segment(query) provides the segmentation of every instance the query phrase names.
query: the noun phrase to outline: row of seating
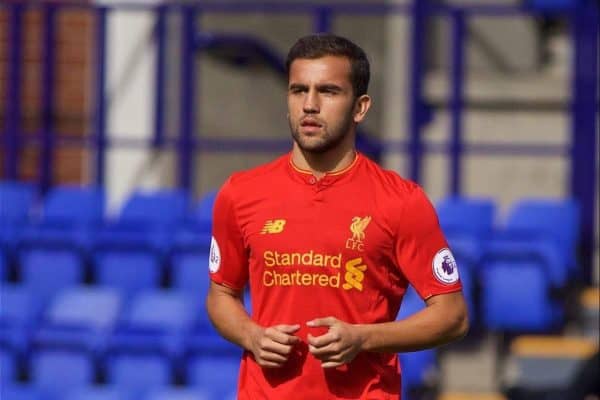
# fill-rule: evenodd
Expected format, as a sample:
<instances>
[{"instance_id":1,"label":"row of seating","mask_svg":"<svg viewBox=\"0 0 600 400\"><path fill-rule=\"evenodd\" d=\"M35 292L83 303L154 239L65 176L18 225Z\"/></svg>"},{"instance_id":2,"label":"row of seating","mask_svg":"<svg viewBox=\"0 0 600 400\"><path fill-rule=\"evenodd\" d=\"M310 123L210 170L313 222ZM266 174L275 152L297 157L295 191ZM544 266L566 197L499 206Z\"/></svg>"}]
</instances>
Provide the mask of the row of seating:
<instances>
[{"instance_id":1,"label":"row of seating","mask_svg":"<svg viewBox=\"0 0 600 400\"><path fill-rule=\"evenodd\" d=\"M4 349L0 350L0 382L3 400L28 399L58 400L67 399L94 400L133 399L191 399L212 400L235 399L239 366L239 357L199 355L189 357L179 372L168 359L158 354L114 354L98 362L86 352L69 349L53 349L45 348L34 351L26 363L19 363L15 356Z\"/></svg>"},{"instance_id":2,"label":"row of seating","mask_svg":"<svg viewBox=\"0 0 600 400\"><path fill-rule=\"evenodd\" d=\"M197 239L194 235L200 233L210 233L210 223L212 216L212 206L216 192L210 192L203 196L193 208L185 191L173 190L137 191L129 197L116 217L107 217L105 192L101 188L93 187L59 186L52 189L42 198L36 198L35 186L18 182L0 182L0 245L12 251L20 246L40 245L70 247L85 251L100 247L140 247L163 253L168 251L171 247L185 247L196 244Z\"/></svg>"},{"instance_id":3,"label":"row of seating","mask_svg":"<svg viewBox=\"0 0 600 400\"><path fill-rule=\"evenodd\" d=\"M0 250L0 281L23 284L36 293L42 301L49 299L60 290L69 286L86 283L117 288L127 295L132 296L141 290L160 287L171 287L199 294L206 293L208 285L208 247L176 251L163 259L151 251L118 249L105 249L94 252L89 260L74 249L46 247L42 246L21 249L12 261Z\"/></svg>"},{"instance_id":4,"label":"row of seating","mask_svg":"<svg viewBox=\"0 0 600 400\"><path fill-rule=\"evenodd\" d=\"M83 281L119 287L130 293L149 287L186 285L191 281L190 288L203 289L206 285L206 254L210 240L211 213L214 191L202 198L193 214L187 213L189 202L184 194L176 191L136 192L125 203L117 219L103 220L104 198L101 190L93 188L56 187L48 193L32 216L33 188L24 184L0 184L0 194L9 207L2 207L3 230L15 233L11 240L4 240L5 258L0 253L0 279L27 283L35 280L40 293L52 293L65 285L51 283L60 280L61 270L68 269L69 285ZM498 224L497 207L492 199L450 197L436 204L440 221L458 261L472 320L486 328L502 331L549 331L564 323L564 300L552 295L577 277L576 249L579 226L577 204L568 200L525 200L515 203L502 224ZM180 279L179 266L182 261L189 266L183 269L197 276ZM523 311L518 315L510 312L516 305Z\"/></svg>"}]
</instances>

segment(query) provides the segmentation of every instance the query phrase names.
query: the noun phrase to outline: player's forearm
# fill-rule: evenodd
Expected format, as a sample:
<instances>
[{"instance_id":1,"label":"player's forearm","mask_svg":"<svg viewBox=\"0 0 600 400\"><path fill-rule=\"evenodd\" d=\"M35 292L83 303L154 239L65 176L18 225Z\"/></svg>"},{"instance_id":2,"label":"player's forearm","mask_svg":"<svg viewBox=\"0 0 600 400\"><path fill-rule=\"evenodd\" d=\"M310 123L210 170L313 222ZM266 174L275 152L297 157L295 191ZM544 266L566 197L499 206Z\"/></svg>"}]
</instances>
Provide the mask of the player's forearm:
<instances>
[{"instance_id":1,"label":"player's forearm","mask_svg":"<svg viewBox=\"0 0 600 400\"><path fill-rule=\"evenodd\" d=\"M240 298L228 293L221 293L210 290L206 303L207 311L211 321L217 330L223 337L247 350L251 349L249 341L254 331L261 328L257 324L253 322L247 313Z\"/></svg>"},{"instance_id":2,"label":"player's forearm","mask_svg":"<svg viewBox=\"0 0 600 400\"><path fill-rule=\"evenodd\" d=\"M468 319L464 302L460 301L456 307L449 304L431 304L423 310L403 320L385 323L358 326L363 343L362 347L363 351L384 352L405 352L421 350L443 345L463 337L468 332Z\"/></svg>"}]
</instances>

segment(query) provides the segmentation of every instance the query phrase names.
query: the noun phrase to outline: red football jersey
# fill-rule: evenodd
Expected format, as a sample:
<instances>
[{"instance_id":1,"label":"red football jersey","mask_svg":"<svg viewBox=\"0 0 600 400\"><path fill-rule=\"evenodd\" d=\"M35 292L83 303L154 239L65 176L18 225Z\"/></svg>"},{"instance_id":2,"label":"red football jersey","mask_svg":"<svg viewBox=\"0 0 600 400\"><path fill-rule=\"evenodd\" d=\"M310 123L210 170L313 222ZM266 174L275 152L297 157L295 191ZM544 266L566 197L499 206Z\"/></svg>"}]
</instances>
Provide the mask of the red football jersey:
<instances>
[{"instance_id":1,"label":"red football jersey","mask_svg":"<svg viewBox=\"0 0 600 400\"><path fill-rule=\"evenodd\" d=\"M307 351L306 336L310 331L314 336L324 334L324 328L307 328L306 322L316 318L331 316L352 324L382 323L395 320L408 283L412 284L423 300L433 295L461 290L457 268L440 228L435 211L420 187L393 172L384 170L359 153L352 164L341 172L327 174L318 181L310 172L295 168L289 153L268 164L231 176L219 192L214 207L213 238L211 246L210 275L214 282L239 290L249 284L253 321L265 327L280 324L300 324L300 343L282 368L263 369L255 362L251 353L245 352L241 364L239 382L239 400L275 399L323 400L328 399L400 399L400 371L396 354L362 352L350 363L338 368L326 369Z\"/></svg>"}]
</instances>

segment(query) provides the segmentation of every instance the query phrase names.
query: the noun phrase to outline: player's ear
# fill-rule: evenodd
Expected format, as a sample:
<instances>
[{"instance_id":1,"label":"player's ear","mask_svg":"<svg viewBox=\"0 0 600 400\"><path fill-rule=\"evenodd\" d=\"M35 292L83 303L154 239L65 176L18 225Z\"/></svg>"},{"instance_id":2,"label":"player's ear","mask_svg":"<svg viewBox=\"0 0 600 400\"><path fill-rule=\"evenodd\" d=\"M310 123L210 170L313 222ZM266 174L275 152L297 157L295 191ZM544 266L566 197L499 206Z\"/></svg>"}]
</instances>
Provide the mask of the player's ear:
<instances>
[{"instance_id":1,"label":"player's ear","mask_svg":"<svg viewBox=\"0 0 600 400\"><path fill-rule=\"evenodd\" d=\"M372 103L372 99L366 94L365 94L358 97L355 101L354 113L353 118L355 123L359 123L363 121Z\"/></svg>"}]
</instances>

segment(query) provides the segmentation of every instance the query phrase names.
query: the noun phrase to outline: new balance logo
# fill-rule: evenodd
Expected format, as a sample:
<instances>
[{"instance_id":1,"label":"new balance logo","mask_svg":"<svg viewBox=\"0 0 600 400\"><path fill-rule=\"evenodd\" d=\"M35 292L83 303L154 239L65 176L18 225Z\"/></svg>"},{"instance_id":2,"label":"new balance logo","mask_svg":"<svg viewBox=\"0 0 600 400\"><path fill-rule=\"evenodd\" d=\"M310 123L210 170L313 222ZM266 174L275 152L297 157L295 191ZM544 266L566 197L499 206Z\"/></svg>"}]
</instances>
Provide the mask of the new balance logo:
<instances>
[{"instance_id":1,"label":"new balance logo","mask_svg":"<svg viewBox=\"0 0 600 400\"><path fill-rule=\"evenodd\" d=\"M286 223L286 220L282 219L277 219L273 220L268 220L265 224L261 231L261 234L277 234L282 232Z\"/></svg>"}]
</instances>

